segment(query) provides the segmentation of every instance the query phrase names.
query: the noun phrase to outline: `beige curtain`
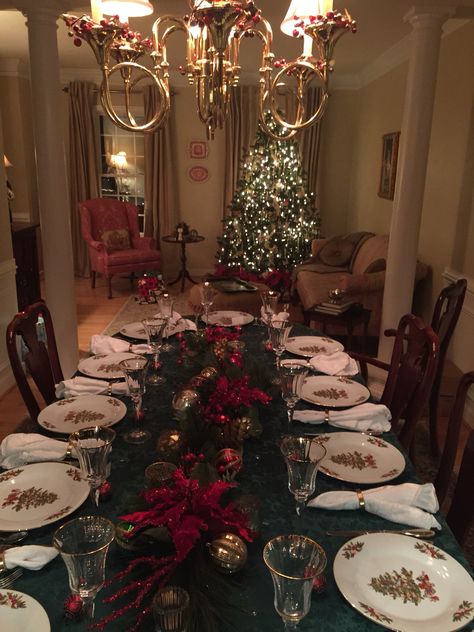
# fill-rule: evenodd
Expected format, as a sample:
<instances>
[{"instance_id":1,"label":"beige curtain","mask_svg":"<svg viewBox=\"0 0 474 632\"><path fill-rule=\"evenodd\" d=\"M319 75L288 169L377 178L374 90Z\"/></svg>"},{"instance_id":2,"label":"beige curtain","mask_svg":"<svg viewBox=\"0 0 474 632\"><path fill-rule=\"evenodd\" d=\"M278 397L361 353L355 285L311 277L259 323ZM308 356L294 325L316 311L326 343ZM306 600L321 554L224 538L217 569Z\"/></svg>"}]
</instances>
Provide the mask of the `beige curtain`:
<instances>
[{"instance_id":1,"label":"beige curtain","mask_svg":"<svg viewBox=\"0 0 474 632\"><path fill-rule=\"evenodd\" d=\"M95 124L96 87L92 82L74 81L69 84L68 92L69 96L69 171L71 224L75 271L78 276L87 276L89 272L89 264L87 248L81 234L80 221L77 205L79 201L98 197L99 191L98 179L99 173L97 142Z\"/></svg>"},{"instance_id":2,"label":"beige curtain","mask_svg":"<svg viewBox=\"0 0 474 632\"><path fill-rule=\"evenodd\" d=\"M321 128L321 122L323 119L311 126L300 133L299 144L300 142L300 151L302 159L302 166L307 176L307 180L308 190L318 195L318 174L320 146ZM306 111L310 114L316 110L321 96L321 88L310 88L305 95L305 103Z\"/></svg>"},{"instance_id":3,"label":"beige curtain","mask_svg":"<svg viewBox=\"0 0 474 632\"><path fill-rule=\"evenodd\" d=\"M155 237L157 248L161 249L164 269L169 271L171 260L177 257L172 245L161 243L161 237L172 233L179 220L179 206L176 177L176 167L173 157L173 151L171 114L164 127L152 134L145 134L144 150L145 219L145 235ZM149 120L156 110L159 96L155 86L150 85L143 88L145 120Z\"/></svg>"},{"instance_id":4,"label":"beige curtain","mask_svg":"<svg viewBox=\"0 0 474 632\"><path fill-rule=\"evenodd\" d=\"M230 111L225 124L225 169L223 199L223 216L225 216L227 207L230 203L234 194L239 174L239 169L243 156L244 151L254 145L258 119L258 100L259 90L258 86L239 86L232 90Z\"/></svg>"}]
</instances>

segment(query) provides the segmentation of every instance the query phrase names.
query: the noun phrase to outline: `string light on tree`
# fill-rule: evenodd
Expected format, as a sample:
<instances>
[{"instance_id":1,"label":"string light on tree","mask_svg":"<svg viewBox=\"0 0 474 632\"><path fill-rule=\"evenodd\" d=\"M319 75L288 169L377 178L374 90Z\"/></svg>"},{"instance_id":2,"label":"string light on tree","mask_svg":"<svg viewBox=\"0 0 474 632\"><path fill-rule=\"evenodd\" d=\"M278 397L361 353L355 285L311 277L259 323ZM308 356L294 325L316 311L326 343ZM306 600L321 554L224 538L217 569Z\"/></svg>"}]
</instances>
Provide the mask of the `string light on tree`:
<instances>
[{"instance_id":1,"label":"string light on tree","mask_svg":"<svg viewBox=\"0 0 474 632\"><path fill-rule=\"evenodd\" d=\"M319 237L320 217L314 206L314 193L308 192L305 176L302 169L298 143L294 140L273 140L259 128L254 145L244 157L236 190L223 223L219 263L231 268L242 267L251 272L259 274L275 269L289 270L309 256L312 239ZM268 119L267 125L272 126L275 133L279 133L279 127Z\"/></svg>"}]
</instances>

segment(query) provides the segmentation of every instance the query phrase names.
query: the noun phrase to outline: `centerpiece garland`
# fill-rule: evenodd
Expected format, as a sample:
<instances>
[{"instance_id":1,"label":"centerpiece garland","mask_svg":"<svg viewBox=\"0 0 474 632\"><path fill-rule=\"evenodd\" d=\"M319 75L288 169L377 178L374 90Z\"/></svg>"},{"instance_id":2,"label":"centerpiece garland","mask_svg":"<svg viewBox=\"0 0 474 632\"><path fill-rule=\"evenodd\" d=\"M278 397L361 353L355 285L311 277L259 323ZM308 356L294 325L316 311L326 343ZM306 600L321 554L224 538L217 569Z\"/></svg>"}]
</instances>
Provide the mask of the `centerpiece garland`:
<instances>
[{"instance_id":1,"label":"centerpiece garland","mask_svg":"<svg viewBox=\"0 0 474 632\"><path fill-rule=\"evenodd\" d=\"M119 582L127 582L104 600L104 604L119 602L120 606L91 627L102 630L110 623L136 610L135 622L129 630L136 631L151 613L151 597L156 590L172 582L184 585L190 594L191 604L190 632L218 632L218 620L231 620L237 586L226 574L240 569L246 560L246 542L252 542L258 533L249 517L254 498L238 496L238 484L233 480L242 466L243 442L251 436L257 437L262 433L257 407L270 403L271 398L262 387L269 387L269 381L261 370L249 371L252 359L245 357L240 328L209 327L204 330L179 334L180 362L195 374L173 399L177 429L163 431L158 439L157 448L160 459L174 462L178 467L165 485L142 491L137 509L120 517L117 527L117 541L125 550L133 551L136 557L107 583L109 587Z\"/></svg>"}]
</instances>

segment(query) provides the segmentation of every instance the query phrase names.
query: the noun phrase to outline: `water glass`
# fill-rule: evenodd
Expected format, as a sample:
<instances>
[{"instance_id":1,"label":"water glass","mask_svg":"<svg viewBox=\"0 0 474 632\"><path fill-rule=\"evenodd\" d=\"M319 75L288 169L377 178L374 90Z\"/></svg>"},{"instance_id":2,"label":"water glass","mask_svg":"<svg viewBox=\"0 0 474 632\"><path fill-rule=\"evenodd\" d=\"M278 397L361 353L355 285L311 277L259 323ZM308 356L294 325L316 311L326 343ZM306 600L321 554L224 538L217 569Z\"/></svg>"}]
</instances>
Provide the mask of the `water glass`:
<instances>
[{"instance_id":1,"label":"water glass","mask_svg":"<svg viewBox=\"0 0 474 632\"><path fill-rule=\"evenodd\" d=\"M152 604L152 610L155 623L155 630L158 632L186 632L189 621L189 595L186 590L176 586L169 586L159 590L154 596Z\"/></svg>"},{"instance_id":2,"label":"water glass","mask_svg":"<svg viewBox=\"0 0 474 632\"><path fill-rule=\"evenodd\" d=\"M204 320L207 326L208 323L209 313L209 308L213 305L215 294L215 290L210 282L206 280L201 286L201 304L203 308L204 312Z\"/></svg>"},{"instance_id":3,"label":"water glass","mask_svg":"<svg viewBox=\"0 0 474 632\"><path fill-rule=\"evenodd\" d=\"M162 294L158 300L158 305L159 317L165 319L166 323L164 333L164 337L168 338L169 332L169 324L171 319L173 315L173 311L174 297L170 296L170 295L166 293ZM173 350L173 346L167 342L162 345L161 350L163 352L169 352Z\"/></svg>"},{"instance_id":4,"label":"water glass","mask_svg":"<svg viewBox=\"0 0 474 632\"><path fill-rule=\"evenodd\" d=\"M291 324L287 321L277 321L273 320L269 327L270 340L272 348L276 356L277 369L279 369L281 356L285 350L287 341L291 331Z\"/></svg>"},{"instance_id":5,"label":"water glass","mask_svg":"<svg viewBox=\"0 0 474 632\"><path fill-rule=\"evenodd\" d=\"M283 438L280 445L280 449L286 463L288 472L288 487L290 491L296 499L296 511L298 516L300 516L307 500L315 492L316 476L319 464L326 457L326 449L318 442L318 438L303 437L295 436L288 436Z\"/></svg>"},{"instance_id":6,"label":"water glass","mask_svg":"<svg viewBox=\"0 0 474 632\"><path fill-rule=\"evenodd\" d=\"M308 369L307 365L289 360L289 361L280 361L279 376L280 387L283 400L286 402L288 421L288 429L291 425L293 420L293 415L296 404L300 400L301 388L308 373Z\"/></svg>"},{"instance_id":7,"label":"water glass","mask_svg":"<svg viewBox=\"0 0 474 632\"><path fill-rule=\"evenodd\" d=\"M100 488L107 478L109 462L109 456L112 447L112 443L116 436L115 432L112 428L95 426L79 430L73 433L69 437L69 443L74 448L77 455L82 473L88 479L91 490L91 497L98 508L99 503Z\"/></svg>"},{"instance_id":8,"label":"water glass","mask_svg":"<svg viewBox=\"0 0 474 632\"><path fill-rule=\"evenodd\" d=\"M262 303L262 320L268 329L271 324L271 320L272 316L276 314L280 295L278 292L271 290L260 292L260 296ZM268 339L263 343L267 345L271 344L270 337L268 333Z\"/></svg>"},{"instance_id":9,"label":"water glass","mask_svg":"<svg viewBox=\"0 0 474 632\"><path fill-rule=\"evenodd\" d=\"M124 441L135 444L141 444L151 438L151 433L138 425L141 420L142 414L142 400L145 388L145 384L148 361L145 357L137 356L121 361L119 364L125 376L129 391L135 410L135 421L136 427L123 436Z\"/></svg>"},{"instance_id":10,"label":"water glass","mask_svg":"<svg viewBox=\"0 0 474 632\"><path fill-rule=\"evenodd\" d=\"M70 521L61 526L53 535L53 545L59 552L66 566L69 577L69 585L72 593L79 596L84 604L88 623L92 621L94 614L94 600L96 595L103 586L105 579L105 566L108 549L115 536L115 529L113 523L109 520L100 516L83 516Z\"/></svg>"},{"instance_id":11,"label":"water glass","mask_svg":"<svg viewBox=\"0 0 474 632\"><path fill-rule=\"evenodd\" d=\"M311 604L311 593L314 580L324 571L326 564L326 554L320 545L310 538L300 535L283 535L274 538L265 545L263 553L263 559L271 574L274 587L274 606L279 615L283 620L286 631L297 630L299 622L308 614Z\"/></svg>"},{"instance_id":12,"label":"water glass","mask_svg":"<svg viewBox=\"0 0 474 632\"><path fill-rule=\"evenodd\" d=\"M153 385L160 385L166 382L166 379L158 373L160 367L159 360L160 351L163 345L163 336L168 322L165 317L161 317L157 318L152 318L141 320L148 338L148 343L152 349L153 357L153 371L148 375L147 382Z\"/></svg>"}]
</instances>

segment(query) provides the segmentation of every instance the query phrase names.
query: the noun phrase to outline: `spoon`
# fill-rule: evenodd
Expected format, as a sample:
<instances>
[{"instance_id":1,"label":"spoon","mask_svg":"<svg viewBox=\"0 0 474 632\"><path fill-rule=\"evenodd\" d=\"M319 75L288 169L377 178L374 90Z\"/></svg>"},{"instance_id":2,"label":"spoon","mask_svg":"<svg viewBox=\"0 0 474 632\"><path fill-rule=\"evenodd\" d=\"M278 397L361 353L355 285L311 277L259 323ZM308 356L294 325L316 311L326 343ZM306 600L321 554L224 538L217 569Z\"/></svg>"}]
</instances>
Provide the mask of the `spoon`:
<instances>
[{"instance_id":1,"label":"spoon","mask_svg":"<svg viewBox=\"0 0 474 632\"><path fill-rule=\"evenodd\" d=\"M10 533L0 533L0 544L15 544L25 539L28 535L28 531L17 531Z\"/></svg>"}]
</instances>

